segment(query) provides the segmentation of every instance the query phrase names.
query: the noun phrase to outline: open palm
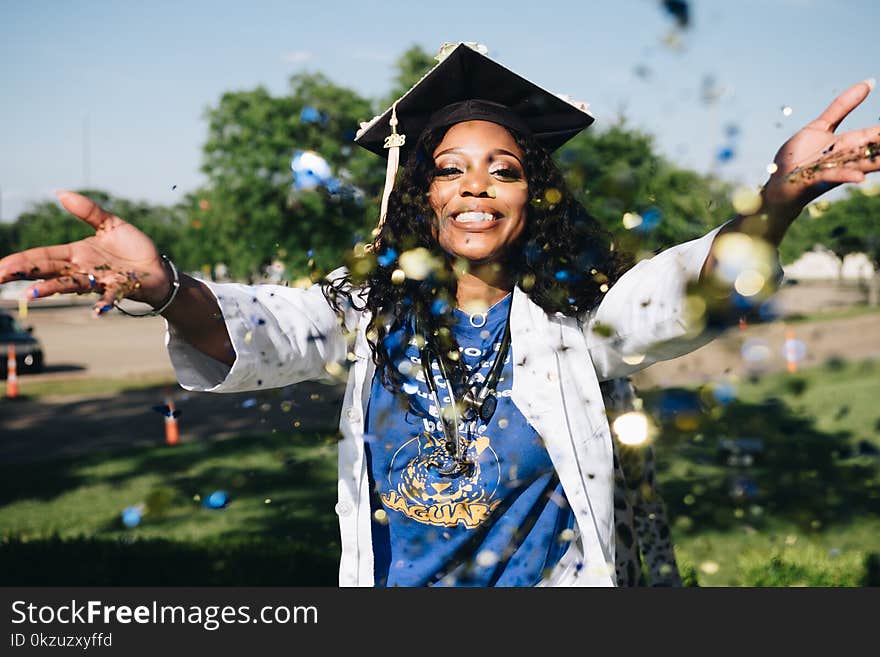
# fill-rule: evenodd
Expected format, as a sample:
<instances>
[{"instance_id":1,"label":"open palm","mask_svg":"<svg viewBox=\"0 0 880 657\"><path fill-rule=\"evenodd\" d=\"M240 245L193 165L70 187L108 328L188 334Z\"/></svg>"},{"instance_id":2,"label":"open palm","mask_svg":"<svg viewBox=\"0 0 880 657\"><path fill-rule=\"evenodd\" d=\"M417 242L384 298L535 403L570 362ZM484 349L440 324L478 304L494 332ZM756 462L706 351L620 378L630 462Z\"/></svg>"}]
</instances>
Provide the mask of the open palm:
<instances>
[{"instance_id":1,"label":"open palm","mask_svg":"<svg viewBox=\"0 0 880 657\"><path fill-rule=\"evenodd\" d=\"M101 295L95 311L104 310L116 300L125 297L150 303L160 301L167 293L170 285L167 271L152 240L137 228L118 217L105 211L87 197L71 192L61 192L57 197L66 210L95 228L95 235L72 243L32 248L0 259L0 283L20 279L42 280L27 290L30 297L43 297L58 293L75 293L96 292Z\"/></svg>"}]
</instances>

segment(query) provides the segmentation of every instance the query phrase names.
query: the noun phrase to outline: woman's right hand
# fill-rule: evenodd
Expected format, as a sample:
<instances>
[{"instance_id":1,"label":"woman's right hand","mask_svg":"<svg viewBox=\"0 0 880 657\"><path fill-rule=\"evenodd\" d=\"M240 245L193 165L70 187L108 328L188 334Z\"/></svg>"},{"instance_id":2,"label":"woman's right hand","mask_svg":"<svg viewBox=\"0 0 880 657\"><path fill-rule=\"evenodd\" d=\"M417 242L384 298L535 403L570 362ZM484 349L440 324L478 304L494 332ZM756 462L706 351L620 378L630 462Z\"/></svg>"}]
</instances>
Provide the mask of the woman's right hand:
<instances>
[{"instance_id":1,"label":"woman's right hand","mask_svg":"<svg viewBox=\"0 0 880 657\"><path fill-rule=\"evenodd\" d=\"M172 286L171 274L165 266L153 241L145 234L119 217L105 211L90 199L74 192L64 191L57 194L60 203L68 212L95 228L95 235L72 243L32 248L0 259L0 284L15 280L43 280L25 291L28 298L46 297L58 293L97 293L101 296L94 308L96 314L102 314L111 308L113 302L126 297L158 307L169 296Z\"/></svg>"}]
</instances>

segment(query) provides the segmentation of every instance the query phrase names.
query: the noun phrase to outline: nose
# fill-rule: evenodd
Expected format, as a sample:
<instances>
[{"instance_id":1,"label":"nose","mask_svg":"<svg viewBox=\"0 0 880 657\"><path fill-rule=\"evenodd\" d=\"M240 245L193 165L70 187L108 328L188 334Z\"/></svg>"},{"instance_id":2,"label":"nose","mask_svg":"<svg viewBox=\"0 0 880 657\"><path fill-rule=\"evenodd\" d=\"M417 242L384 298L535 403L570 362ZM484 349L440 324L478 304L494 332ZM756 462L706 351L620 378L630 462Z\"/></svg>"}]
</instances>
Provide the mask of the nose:
<instances>
[{"instance_id":1,"label":"nose","mask_svg":"<svg viewBox=\"0 0 880 657\"><path fill-rule=\"evenodd\" d=\"M461 178L460 191L460 196L489 197L489 191L491 180L487 172L482 170L478 167L469 167Z\"/></svg>"}]
</instances>

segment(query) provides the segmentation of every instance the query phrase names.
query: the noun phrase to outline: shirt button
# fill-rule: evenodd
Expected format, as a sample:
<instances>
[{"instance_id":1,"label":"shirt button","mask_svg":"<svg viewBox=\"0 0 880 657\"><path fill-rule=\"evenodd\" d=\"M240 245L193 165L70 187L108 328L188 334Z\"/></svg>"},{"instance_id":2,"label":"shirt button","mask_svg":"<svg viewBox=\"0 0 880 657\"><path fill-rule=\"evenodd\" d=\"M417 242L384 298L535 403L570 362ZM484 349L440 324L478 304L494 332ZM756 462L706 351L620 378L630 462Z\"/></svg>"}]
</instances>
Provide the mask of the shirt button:
<instances>
[{"instance_id":1,"label":"shirt button","mask_svg":"<svg viewBox=\"0 0 880 657\"><path fill-rule=\"evenodd\" d=\"M347 409L345 414L347 419L351 422L356 423L360 421L361 417L359 410L354 407L349 407L351 408Z\"/></svg>"},{"instance_id":2,"label":"shirt button","mask_svg":"<svg viewBox=\"0 0 880 657\"><path fill-rule=\"evenodd\" d=\"M345 517L351 514L352 510L352 505L348 502L338 502L335 506L335 512L340 516Z\"/></svg>"}]
</instances>

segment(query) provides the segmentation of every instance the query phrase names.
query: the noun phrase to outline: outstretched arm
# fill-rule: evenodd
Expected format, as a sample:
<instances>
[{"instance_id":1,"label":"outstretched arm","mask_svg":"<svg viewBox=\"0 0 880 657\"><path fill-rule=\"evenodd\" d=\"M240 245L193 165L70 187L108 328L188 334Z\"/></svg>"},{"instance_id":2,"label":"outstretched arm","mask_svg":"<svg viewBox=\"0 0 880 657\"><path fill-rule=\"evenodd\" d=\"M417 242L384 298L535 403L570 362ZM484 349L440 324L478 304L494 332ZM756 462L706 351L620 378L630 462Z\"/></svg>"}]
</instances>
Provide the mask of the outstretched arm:
<instances>
[{"instance_id":1,"label":"outstretched arm","mask_svg":"<svg viewBox=\"0 0 880 657\"><path fill-rule=\"evenodd\" d=\"M60 192L57 197L66 210L95 229L95 235L72 243L35 248L0 258L0 284L14 280L40 280L25 292L29 298L45 297L58 293L83 293L96 292L101 296L94 307L95 316L106 313L117 299L128 298L159 307L169 298L172 287L172 277L151 239L131 224L108 212L86 197L73 192ZM230 366L235 357L217 302L204 284L182 273L180 279L181 286L173 302L162 314L181 337L201 352Z\"/></svg>"},{"instance_id":2,"label":"outstretched arm","mask_svg":"<svg viewBox=\"0 0 880 657\"><path fill-rule=\"evenodd\" d=\"M814 120L810 122L784 143L774 158L776 169L762 189L760 207L755 212L739 216L724 227L716 237L732 232L740 232L763 240L774 247L778 247L789 227L809 203L828 191L844 183L858 183L864 181L866 174L880 170L880 125L836 134L839 125L868 95L875 85L874 79L854 84L841 94ZM711 276L717 263L714 253L710 253L702 270L702 279Z\"/></svg>"}]
</instances>

